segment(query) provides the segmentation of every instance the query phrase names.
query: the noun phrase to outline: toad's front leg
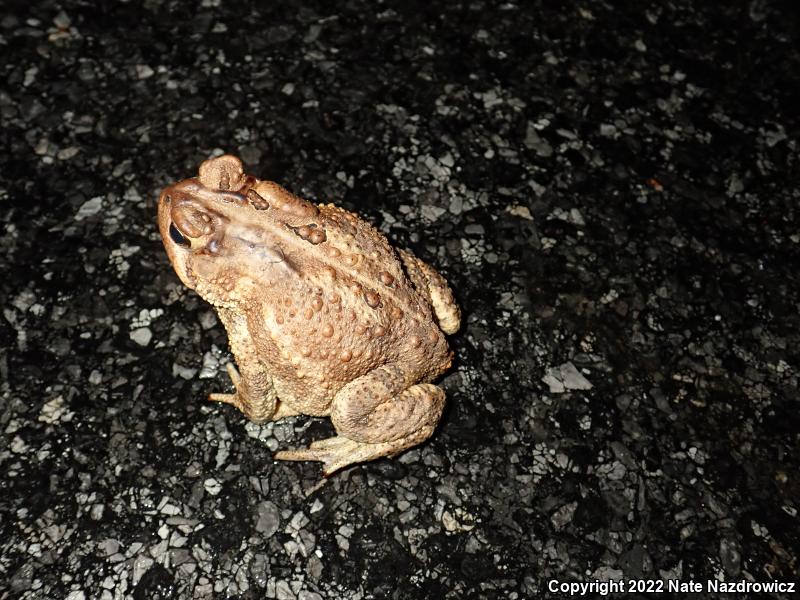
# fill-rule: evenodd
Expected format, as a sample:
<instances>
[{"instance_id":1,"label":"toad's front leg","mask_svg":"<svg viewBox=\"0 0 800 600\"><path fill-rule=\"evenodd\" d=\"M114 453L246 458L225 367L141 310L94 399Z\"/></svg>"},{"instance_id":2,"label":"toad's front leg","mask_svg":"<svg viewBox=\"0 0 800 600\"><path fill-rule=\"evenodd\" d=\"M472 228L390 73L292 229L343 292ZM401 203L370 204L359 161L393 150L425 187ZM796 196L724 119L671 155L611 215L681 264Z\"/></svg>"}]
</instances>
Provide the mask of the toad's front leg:
<instances>
[{"instance_id":1,"label":"toad's front leg","mask_svg":"<svg viewBox=\"0 0 800 600\"><path fill-rule=\"evenodd\" d=\"M397 366L390 365L380 367L344 386L334 397L331 419L338 436L314 442L306 449L282 451L275 454L275 458L281 460L310 460L324 462L323 471L326 476L348 465L397 454L426 440L433 432L441 416L445 400L444 391L435 385L426 383L411 385L401 370Z\"/></svg>"},{"instance_id":2,"label":"toad's front leg","mask_svg":"<svg viewBox=\"0 0 800 600\"><path fill-rule=\"evenodd\" d=\"M235 393L212 393L208 395L209 400L227 403L239 409L250 420L256 423L263 423L269 421L274 421L300 413L288 405L279 401L273 385L272 378L261 365L251 366L237 358L242 370L241 374L232 363L227 363L226 368L235 389Z\"/></svg>"},{"instance_id":3,"label":"toad's front leg","mask_svg":"<svg viewBox=\"0 0 800 600\"><path fill-rule=\"evenodd\" d=\"M249 420L259 423L276 420L299 413L287 404L279 401L269 371L261 362L249 341L251 337L244 317L220 309L219 314L228 332L231 349L235 357L239 370L231 364L227 364L227 370L235 389L235 393L213 393L209 395L209 400L227 403L237 407Z\"/></svg>"}]
</instances>

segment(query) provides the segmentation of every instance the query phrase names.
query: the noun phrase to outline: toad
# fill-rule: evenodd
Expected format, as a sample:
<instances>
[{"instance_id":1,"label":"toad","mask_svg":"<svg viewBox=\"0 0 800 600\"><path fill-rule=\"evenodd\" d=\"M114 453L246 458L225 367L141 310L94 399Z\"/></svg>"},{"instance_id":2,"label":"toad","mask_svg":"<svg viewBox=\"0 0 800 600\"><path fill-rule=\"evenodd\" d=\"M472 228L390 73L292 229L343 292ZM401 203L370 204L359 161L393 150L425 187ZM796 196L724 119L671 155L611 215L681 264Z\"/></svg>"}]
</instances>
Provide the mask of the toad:
<instances>
[{"instance_id":1,"label":"toad","mask_svg":"<svg viewBox=\"0 0 800 600\"><path fill-rule=\"evenodd\" d=\"M308 448L278 451L275 459L321 461L325 476L351 464L393 456L429 438L440 419L445 401L444 390L431 383L451 366L452 354L443 335L458 331L461 314L446 280L433 268L406 250L393 247L379 231L357 215L331 204L312 204L274 183L245 174L240 160L228 154L202 162L197 176L169 186L161 193L158 208L159 228L167 254L180 280L214 306L225 328L238 369L231 364L227 367L235 392L210 394L209 399L231 404L256 424L296 415L329 417L337 435L311 443Z\"/></svg>"}]
</instances>

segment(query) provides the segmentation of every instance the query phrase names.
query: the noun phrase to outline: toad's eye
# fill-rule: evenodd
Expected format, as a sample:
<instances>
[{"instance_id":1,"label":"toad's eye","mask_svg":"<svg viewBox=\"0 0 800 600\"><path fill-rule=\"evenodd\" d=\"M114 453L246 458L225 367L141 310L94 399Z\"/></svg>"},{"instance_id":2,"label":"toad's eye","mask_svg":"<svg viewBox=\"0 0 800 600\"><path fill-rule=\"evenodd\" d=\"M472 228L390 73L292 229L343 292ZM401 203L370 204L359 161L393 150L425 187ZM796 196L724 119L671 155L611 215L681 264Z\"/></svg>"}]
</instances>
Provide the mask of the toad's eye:
<instances>
[{"instance_id":1,"label":"toad's eye","mask_svg":"<svg viewBox=\"0 0 800 600\"><path fill-rule=\"evenodd\" d=\"M175 223L170 223L169 229L169 233L172 240L177 244L183 247L189 247L190 243L181 233L174 224Z\"/></svg>"}]
</instances>

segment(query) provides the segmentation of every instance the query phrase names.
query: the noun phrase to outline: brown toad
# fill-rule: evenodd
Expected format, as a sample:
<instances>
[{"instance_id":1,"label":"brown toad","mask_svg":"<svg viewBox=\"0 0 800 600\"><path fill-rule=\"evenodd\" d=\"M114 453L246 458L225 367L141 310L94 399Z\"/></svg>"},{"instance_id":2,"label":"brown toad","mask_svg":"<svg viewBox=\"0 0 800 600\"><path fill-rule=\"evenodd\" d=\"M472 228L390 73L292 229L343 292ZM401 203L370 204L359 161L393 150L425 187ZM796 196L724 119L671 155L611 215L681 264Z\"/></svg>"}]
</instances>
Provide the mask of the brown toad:
<instances>
[{"instance_id":1,"label":"brown toad","mask_svg":"<svg viewBox=\"0 0 800 600\"><path fill-rule=\"evenodd\" d=\"M353 463L394 455L429 438L440 418L446 398L442 389L429 383L450 367L452 356L443 334L457 331L461 313L443 276L407 251L393 248L382 234L356 215L331 204L313 205L272 182L246 175L238 158L226 155L203 162L198 176L167 187L159 198L158 219L161 236L174 269L183 283L214 305L225 328L239 369L227 365L236 393L211 393L210 399L232 404L258 423L298 414L330 417L338 435L312 443L309 448L277 452L276 459L323 461L325 475Z\"/></svg>"}]
</instances>

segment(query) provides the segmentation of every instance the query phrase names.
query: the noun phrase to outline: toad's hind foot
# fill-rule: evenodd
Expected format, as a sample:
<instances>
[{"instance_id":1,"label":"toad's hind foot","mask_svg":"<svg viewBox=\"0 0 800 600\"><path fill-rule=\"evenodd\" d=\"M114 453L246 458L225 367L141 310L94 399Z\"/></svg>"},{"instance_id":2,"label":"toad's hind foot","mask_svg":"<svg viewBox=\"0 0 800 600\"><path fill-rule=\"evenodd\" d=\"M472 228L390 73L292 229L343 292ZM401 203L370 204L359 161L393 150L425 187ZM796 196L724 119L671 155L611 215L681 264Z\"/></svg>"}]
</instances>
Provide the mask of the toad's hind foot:
<instances>
[{"instance_id":1,"label":"toad's hind foot","mask_svg":"<svg viewBox=\"0 0 800 600\"><path fill-rule=\"evenodd\" d=\"M411 446L416 445L419 441L415 435L389 442L375 443L367 443L354 441L342 436L336 436L314 442L306 449L279 451L273 456L277 460L302 461L319 461L323 463L323 475L328 476L337 471L352 464L373 460L385 456L392 456Z\"/></svg>"}]
</instances>

